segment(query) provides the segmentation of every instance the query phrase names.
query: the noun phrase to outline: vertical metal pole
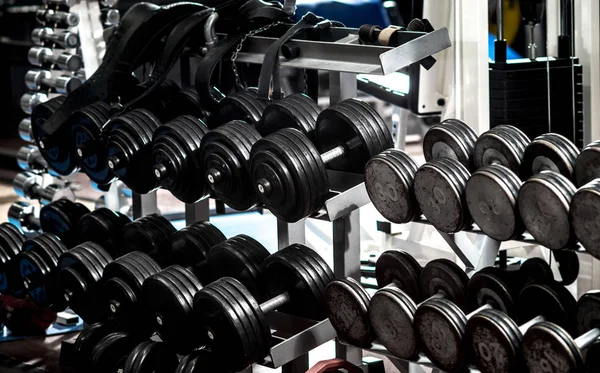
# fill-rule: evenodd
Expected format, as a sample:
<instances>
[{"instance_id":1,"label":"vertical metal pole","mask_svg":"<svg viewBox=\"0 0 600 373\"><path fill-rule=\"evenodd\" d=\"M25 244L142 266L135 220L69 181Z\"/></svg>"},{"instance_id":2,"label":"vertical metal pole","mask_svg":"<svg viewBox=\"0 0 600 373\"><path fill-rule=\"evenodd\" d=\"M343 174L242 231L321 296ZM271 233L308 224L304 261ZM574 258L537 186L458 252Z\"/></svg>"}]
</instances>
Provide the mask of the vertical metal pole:
<instances>
[{"instance_id":1,"label":"vertical metal pole","mask_svg":"<svg viewBox=\"0 0 600 373\"><path fill-rule=\"evenodd\" d=\"M208 221L210 217L209 200L208 198L200 201L196 203L190 204L185 204L185 217L186 225L190 225L196 222L201 221Z\"/></svg>"},{"instance_id":2,"label":"vertical metal pole","mask_svg":"<svg viewBox=\"0 0 600 373\"><path fill-rule=\"evenodd\" d=\"M306 239L305 230L305 218L295 223L289 223L285 222L280 219L277 219L277 227L278 249L280 250L294 243L304 244Z\"/></svg>"},{"instance_id":3,"label":"vertical metal pole","mask_svg":"<svg viewBox=\"0 0 600 373\"><path fill-rule=\"evenodd\" d=\"M119 189L118 182L116 181L110 184L110 186L108 191L104 193L104 197L105 207L111 210L116 211L120 211L121 206L120 203Z\"/></svg>"},{"instance_id":4,"label":"vertical metal pole","mask_svg":"<svg viewBox=\"0 0 600 373\"><path fill-rule=\"evenodd\" d=\"M157 201L157 197L156 192L152 192L147 194L139 194L134 192L132 195L132 200L133 218L135 219L154 213L158 213Z\"/></svg>"},{"instance_id":5,"label":"vertical metal pole","mask_svg":"<svg viewBox=\"0 0 600 373\"><path fill-rule=\"evenodd\" d=\"M308 370L309 364L308 354L301 355L301 356L282 366L281 373L304 373Z\"/></svg>"},{"instance_id":6,"label":"vertical metal pole","mask_svg":"<svg viewBox=\"0 0 600 373\"><path fill-rule=\"evenodd\" d=\"M330 83L330 105L332 105L349 98L357 97L357 89L356 74L352 73L336 72L330 72L329 85Z\"/></svg>"},{"instance_id":7,"label":"vertical metal pole","mask_svg":"<svg viewBox=\"0 0 600 373\"><path fill-rule=\"evenodd\" d=\"M334 273L337 278L343 278L350 277L360 281L360 217L359 210L355 210L344 217L337 220L333 221L333 251ZM362 364L362 349L356 347L346 346L336 342L336 357L347 360L352 363L359 366Z\"/></svg>"}]
</instances>

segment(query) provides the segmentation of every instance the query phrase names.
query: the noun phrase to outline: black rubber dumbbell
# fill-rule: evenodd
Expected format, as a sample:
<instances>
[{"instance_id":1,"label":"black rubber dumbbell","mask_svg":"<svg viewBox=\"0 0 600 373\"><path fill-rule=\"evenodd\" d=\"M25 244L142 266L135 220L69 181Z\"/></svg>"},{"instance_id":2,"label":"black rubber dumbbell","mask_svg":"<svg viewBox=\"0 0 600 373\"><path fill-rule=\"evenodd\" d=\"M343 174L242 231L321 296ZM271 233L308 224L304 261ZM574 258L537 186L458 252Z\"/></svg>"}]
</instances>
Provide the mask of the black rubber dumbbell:
<instances>
[{"instance_id":1,"label":"black rubber dumbbell","mask_svg":"<svg viewBox=\"0 0 600 373\"><path fill-rule=\"evenodd\" d=\"M597 346L600 335L599 318L600 312L600 291L590 291L583 295L577 303L575 316L576 326L576 331L572 333L557 324L550 322L541 322L534 325L527 330L523 336L522 349L526 368L532 372L544 371L584 373L598 371L598 357L589 354L595 351L588 351L587 367L584 358L584 352L588 347ZM571 335L579 335L575 340Z\"/></svg>"},{"instance_id":2,"label":"black rubber dumbbell","mask_svg":"<svg viewBox=\"0 0 600 373\"><path fill-rule=\"evenodd\" d=\"M531 140L519 129L513 126L507 125L499 125L481 134L476 141L473 151L473 166L477 170L483 167L494 165L500 165L507 168L517 175L519 175L522 167L522 163L526 147L530 144Z\"/></svg>"},{"instance_id":3,"label":"black rubber dumbbell","mask_svg":"<svg viewBox=\"0 0 600 373\"><path fill-rule=\"evenodd\" d=\"M579 188L572 197L569 209L569 216L574 235L580 242L589 254L595 258L600 260L600 240L598 235L600 232L600 222L597 217L600 206L600 198L597 197L600 190L600 184L598 180L594 180Z\"/></svg>"},{"instance_id":4,"label":"black rubber dumbbell","mask_svg":"<svg viewBox=\"0 0 600 373\"><path fill-rule=\"evenodd\" d=\"M532 326L542 321L549 321L567 326L571 321L575 303L573 296L563 287L555 282L550 281L528 285L523 289L519 297L519 307L525 310L519 318L523 325L518 325L515 319L496 309L485 310L474 315L466 322L464 344L473 363L482 373L495 373L520 371L524 370L522 355L522 344L523 334ZM530 314L535 317L529 318Z\"/></svg>"},{"instance_id":5,"label":"black rubber dumbbell","mask_svg":"<svg viewBox=\"0 0 600 373\"><path fill-rule=\"evenodd\" d=\"M543 171L552 171L560 174L569 180L573 179L576 160L579 154L579 150L572 142L562 135L554 133L548 133L537 137L530 143L524 151L521 170L521 178L525 180Z\"/></svg>"},{"instance_id":6,"label":"black rubber dumbbell","mask_svg":"<svg viewBox=\"0 0 600 373\"><path fill-rule=\"evenodd\" d=\"M229 373L233 373L233 371L226 369L209 349L204 348L202 349L198 349L193 351L181 359L174 373L193 373L210 372Z\"/></svg>"},{"instance_id":7,"label":"black rubber dumbbell","mask_svg":"<svg viewBox=\"0 0 600 373\"><path fill-rule=\"evenodd\" d=\"M329 185L326 168L358 173L363 172L365 164L373 156L393 146L391 135L382 119L372 107L361 101L354 99L348 99L319 113L316 125L314 145L301 131L290 128L283 129L261 139L254 144L251 155L251 167L254 184L259 199L274 215L288 222L294 222L311 215L322 207L329 192Z\"/></svg>"},{"instance_id":8,"label":"black rubber dumbbell","mask_svg":"<svg viewBox=\"0 0 600 373\"><path fill-rule=\"evenodd\" d=\"M600 177L599 156L600 152L600 141L595 141L585 146L579 154L575 162L574 171L574 181L577 187L582 187L595 179Z\"/></svg>"},{"instance_id":9,"label":"black rubber dumbbell","mask_svg":"<svg viewBox=\"0 0 600 373\"><path fill-rule=\"evenodd\" d=\"M97 344L101 340L106 336L116 331L116 326L113 324L100 322L88 326L81 331L74 342L72 350L71 358L66 365L72 367L77 372L87 372L91 371L92 367L91 357L92 351Z\"/></svg>"},{"instance_id":10,"label":"black rubber dumbbell","mask_svg":"<svg viewBox=\"0 0 600 373\"><path fill-rule=\"evenodd\" d=\"M241 283L234 279L226 277L209 284L197 293L194 298L194 315L199 327L198 333L206 338L208 347L223 361L224 368L239 371L256 362L261 361L268 353L271 343L271 334L269 325L264 314L274 310L318 321L327 317L323 293L328 283L333 280L333 273L317 253L303 245L295 244L277 252L266 259L263 263L262 274L271 298L260 304ZM240 313L231 311L242 308L252 312Z\"/></svg>"},{"instance_id":11,"label":"black rubber dumbbell","mask_svg":"<svg viewBox=\"0 0 600 373\"><path fill-rule=\"evenodd\" d=\"M468 170L472 170L474 166L473 163L473 154L477 139L477 135L474 130L463 121L456 119L446 119L440 123L431 127L424 136L423 141L423 150L426 162L433 160L444 158L450 158L456 160Z\"/></svg>"},{"instance_id":12,"label":"black rubber dumbbell","mask_svg":"<svg viewBox=\"0 0 600 373\"><path fill-rule=\"evenodd\" d=\"M20 291L22 288L22 282L19 273L19 269L13 261L21 251L22 246L26 239L24 235L13 225L9 223L0 223L0 293L21 297Z\"/></svg>"}]
</instances>

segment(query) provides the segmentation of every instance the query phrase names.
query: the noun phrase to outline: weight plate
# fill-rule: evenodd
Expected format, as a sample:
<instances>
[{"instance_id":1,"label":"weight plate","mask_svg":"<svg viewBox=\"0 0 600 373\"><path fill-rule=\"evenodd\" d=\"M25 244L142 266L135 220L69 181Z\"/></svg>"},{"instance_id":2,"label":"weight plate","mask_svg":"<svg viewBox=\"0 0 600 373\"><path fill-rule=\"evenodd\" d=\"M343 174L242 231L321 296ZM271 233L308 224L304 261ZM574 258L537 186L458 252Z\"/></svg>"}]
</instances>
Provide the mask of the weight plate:
<instances>
[{"instance_id":1,"label":"weight plate","mask_svg":"<svg viewBox=\"0 0 600 373\"><path fill-rule=\"evenodd\" d=\"M550 370L557 373L578 372L585 372L585 366L581 353L567 332L559 326L549 322L541 322L530 327L523 337L523 354L528 371L534 373L541 373Z\"/></svg>"},{"instance_id":2,"label":"weight plate","mask_svg":"<svg viewBox=\"0 0 600 373\"><path fill-rule=\"evenodd\" d=\"M172 373L177 366L179 362L177 355L169 349L165 343L152 341L144 341L136 346L127 357L123 365L123 373Z\"/></svg>"},{"instance_id":3,"label":"weight plate","mask_svg":"<svg viewBox=\"0 0 600 373\"><path fill-rule=\"evenodd\" d=\"M421 272L420 281L421 296L426 299L435 295L440 294L458 306L461 310L466 311L468 306L467 301L467 288L469 279L465 272L455 263L446 259L436 259L431 261L425 266Z\"/></svg>"},{"instance_id":4,"label":"weight plate","mask_svg":"<svg viewBox=\"0 0 600 373\"><path fill-rule=\"evenodd\" d=\"M311 261L316 268L315 269L318 275L326 285L327 284L332 281L335 277L333 272L321 256L315 251L308 247L301 244L293 244L293 246L303 253L303 254L312 259Z\"/></svg>"},{"instance_id":5,"label":"weight plate","mask_svg":"<svg viewBox=\"0 0 600 373\"><path fill-rule=\"evenodd\" d=\"M256 102L252 101L257 101L256 97L250 97L245 91L236 92L227 96L219 102L218 116L220 125L234 120L243 120L255 126L260 122L262 111L259 112L259 108Z\"/></svg>"},{"instance_id":6,"label":"weight plate","mask_svg":"<svg viewBox=\"0 0 600 373\"><path fill-rule=\"evenodd\" d=\"M593 328L597 328L600 320L600 291L596 290L586 292L577 302L576 313L576 327L577 335L581 335L587 332Z\"/></svg>"},{"instance_id":7,"label":"weight plate","mask_svg":"<svg viewBox=\"0 0 600 373\"><path fill-rule=\"evenodd\" d=\"M107 335L98 342L91 352L91 371L95 373L99 373L116 372L123 367L124 362L128 355L135 347L139 341L132 335L122 332L114 332Z\"/></svg>"},{"instance_id":8,"label":"weight plate","mask_svg":"<svg viewBox=\"0 0 600 373\"><path fill-rule=\"evenodd\" d=\"M594 181L582 187L573 195L570 206L570 218L571 226L577 239L579 240L588 253L597 259L600 259L600 183Z\"/></svg>"},{"instance_id":9,"label":"weight plate","mask_svg":"<svg viewBox=\"0 0 600 373\"><path fill-rule=\"evenodd\" d=\"M580 265L579 258L577 252L573 251L560 250L553 253L557 263L560 274L562 279L561 284L567 286L573 284L577 279L579 275Z\"/></svg>"},{"instance_id":10,"label":"weight plate","mask_svg":"<svg viewBox=\"0 0 600 373\"><path fill-rule=\"evenodd\" d=\"M473 364L483 373L509 373L523 370L521 346L522 335L517 324L502 312L494 309L487 309L474 314L467 322L464 343L468 351Z\"/></svg>"},{"instance_id":11,"label":"weight plate","mask_svg":"<svg viewBox=\"0 0 600 373\"><path fill-rule=\"evenodd\" d=\"M362 286L352 278L334 280L329 283L325 289L325 301L328 317L339 338L355 346L366 348L370 347L375 338L375 335L369 319L369 303L370 297Z\"/></svg>"},{"instance_id":12,"label":"weight plate","mask_svg":"<svg viewBox=\"0 0 600 373\"><path fill-rule=\"evenodd\" d=\"M478 169L485 166L489 166L495 164L501 165L516 173L520 171L522 155L522 150L516 144L516 139L507 132L503 131L502 126L498 126L491 129L480 136L475 145L473 153L473 160L475 168Z\"/></svg>"},{"instance_id":13,"label":"weight plate","mask_svg":"<svg viewBox=\"0 0 600 373\"><path fill-rule=\"evenodd\" d=\"M581 187L595 179L600 177L600 141L595 141L585 146L577 158L575 163L574 170L576 186Z\"/></svg>"},{"instance_id":14,"label":"weight plate","mask_svg":"<svg viewBox=\"0 0 600 373\"><path fill-rule=\"evenodd\" d=\"M371 120L366 112L358 104L355 100L348 99L343 101L338 104L338 109L347 115L351 121L349 124L358 133L362 133L365 135L359 135L359 139L366 138L370 140L365 141L361 141L363 147L367 150L369 154L375 155L386 149L383 149L378 152L375 150L383 148L383 144L381 136L376 132L375 123L371 123ZM365 159L365 164L369 160Z\"/></svg>"},{"instance_id":15,"label":"weight plate","mask_svg":"<svg viewBox=\"0 0 600 373\"><path fill-rule=\"evenodd\" d=\"M597 340L588 347L586 351L586 358L585 363L587 372L595 372L600 370L600 341Z\"/></svg>"},{"instance_id":16,"label":"weight plate","mask_svg":"<svg viewBox=\"0 0 600 373\"><path fill-rule=\"evenodd\" d=\"M394 223L406 223L416 219L420 216L420 210L414 194L414 179L415 171L408 168L405 164L401 163L395 158L387 155L394 153L399 153L398 156L405 158L407 163L415 163L412 159L401 150L389 149L380 154L375 156L368 161L364 171L365 175L365 185L370 198L377 210L387 219Z\"/></svg>"},{"instance_id":17,"label":"weight plate","mask_svg":"<svg viewBox=\"0 0 600 373\"><path fill-rule=\"evenodd\" d=\"M472 149L469 149L465 141L461 132L449 125L449 121L445 121L433 126L428 130L423 139L423 150L426 161L442 158L451 158L458 161L467 168L470 168Z\"/></svg>"},{"instance_id":18,"label":"weight plate","mask_svg":"<svg viewBox=\"0 0 600 373\"><path fill-rule=\"evenodd\" d=\"M425 354L432 362L437 367L447 372L458 372L463 370L467 363L465 350L462 343L466 326L467 319L462 311L455 304L448 300L443 298L438 298L427 301L419 306L416 311L414 317L414 325L421 348Z\"/></svg>"},{"instance_id":19,"label":"weight plate","mask_svg":"<svg viewBox=\"0 0 600 373\"><path fill-rule=\"evenodd\" d=\"M465 193L468 209L475 222L485 234L498 241L506 241L520 237L523 233L525 228L520 216L517 202L518 196L518 189L521 184L521 180L506 167L498 165L492 165L481 168L472 174L467 183Z\"/></svg>"},{"instance_id":20,"label":"weight plate","mask_svg":"<svg viewBox=\"0 0 600 373\"><path fill-rule=\"evenodd\" d=\"M204 347L203 349L196 350L187 355L182 358L174 372L177 373L201 373L205 372L226 373L233 373L222 366L221 362L217 360L214 353Z\"/></svg>"},{"instance_id":21,"label":"weight plate","mask_svg":"<svg viewBox=\"0 0 600 373\"><path fill-rule=\"evenodd\" d=\"M109 334L115 331L114 325L109 323L95 323L82 330L76 339L73 348L73 355L74 357L73 364L76 369L81 372L88 371L92 369L91 355L92 351L99 341Z\"/></svg>"},{"instance_id":22,"label":"weight plate","mask_svg":"<svg viewBox=\"0 0 600 373\"><path fill-rule=\"evenodd\" d=\"M79 241L91 241L99 244L114 257L120 256L121 252L121 247L123 244L122 231L125 225L132 221L127 216L118 212L110 210L106 208L101 208L84 215L79 222Z\"/></svg>"},{"instance_id":23,"label":"weight plate","mask_svg":"<svg viewBox=\"0 0 600 373\"><path fill-rule=\"evenodd\" d=\"M300 252L298 248L294 248L293 251L291 248L286 254L286 259L292 261L296 264L298 269L302 269L305 274L308 281L307 283L310 287L311 292L317 295L318 299L323 299L323 294L326 284L320 276L318 276L315 270L318 265L312 266L310 260L305 259L304 255Z\"/></svg>"},{"instance_id":24,"label":"weight plate","mask_svg":"<svg viewBox=\"0 0 600 373\"><path fill-rule=\"evenodd\" d=\"M420 278L422 268L416 260L411 255L404 251L400 250L390 250L381 254L376 263L375 270L375 274L378 286L382 288L390 284L394 284L404 292L415 302L419 302L421 298L419 278Z\"/></svg>"},{"instance_id":25,"label":"weight plate","mask_svg":"<svg viewBox=\"0 0 600 373\"><path fill-rule=\"evenodd\" d=\"M369 316L370 322L379 342L385 346L394 356L405 359L411 359L416 357L419 352L419 348L413 325L414 314L416 310L416 306L411 297L398 288L393 283L376 292L371 299L369 306Z\"/></svg>"},{"instance_id":26,"label":"weight plate","mask_svg":"<svg viewBox=\"0 0 600 373\"><path fill-rule=\"evenodd\" d=\"M564 186L556 180L565 177L555 173L545 171L528 179L522 186L519 192L518 201L520 214L527 230L537 242L553 250L565 248L574 244L574 236L569 219L569 206L575 190L574 186L569 185L569 190L565 190Z\"/></svg>"},{"instance_id":27,"label":"weight plate","mask_svg":"<svg viewBox=\"0 0 600 373\"><path fill-rule=\"evenodd\" d=\"M573 150L568 150L575 146L567 139L563 136L558 134L546 134L537 137L526 147L523 157L521 175L522 179L527 179L534 175L546 170L555 172L561 174L569 179L573 176L574 167ZM575 153L579 152L575 147Z\"/></svg>"},{"instance_id":28,"label":"weight plate","mask_svg":"<svg viewBox=\"0 0 600 373\"><path fill-rule=\"evenodd\" d=\"M500 310L512 318L516 319L518 315L517 300L514 296L509 285L499 276L492 272L480 271L472 276L468 284L467 290L469 305L469 309L475 310L487 304L491 305L495 309Z\"/></svg>"},{"instance_id":29,"label":"weight plate","mask_svg":"<svg viewBox=\"0 0 600 373\"><path fill-rule=\"evenodd\" d=\"M540 315L544 316L545 320L562 326L571 330L573 323L573 318L576 308L576 302L573 296L561 285L551 281L543 284L539 283L529 284L523 288L519 295L519 321L526 322Z\"/></svg>"},{"instance_id":30,"label":"weight plate","mask_svg":"<svg viewBox=\"0 0 600 373\"><path fill-rule=\"evenodd\" d=\"M524 261L521 265L519 271L519 276L522 278L523 284L528 284L533 282L537 282L544 283L550 281L554 279L552 271L549 265L544 259L540 258L531 258Z\"/></svg>"},{"instance_id":31,"label":"weight plate","mask_svg":"<svg viewBox=\"0 0 600 373\"><path fill-rule=\"evenodd\" d=\"M366 114L373 119L374 129L377 135L380 138L381 146L380 150L375 153L371 153L371 157L381 152L394 147L394 142L390 130L387 125L375 109L369 104L361 100L355 99L351 99L364 109L365 114Z\"/></svg>"},{"instance_id":32,"label":"weight plate","mask_svg":"<svg viewBox=\"0 0 600 373\"><path fill-rule=\"evenodd\" d=\"M295 128L311 137L315 125L316 117L313 122L307 116L307 112L302 110L299 103L291 101L289 96L269 104L265 109L262 116L261 121L256 124L256 127L262 136L266 136L275 132L283 128Z\"/></svg>"},{"instance_id":33,"label":"weight plate","mask_svg":"<svg viewBox=\"0 0 600 373\"><path fill-rule=\"evenodd\" d=\"M8 241L6 247L4 247L9 255L17 255L21 250L21 246L26 239L26 237L21 232L18 228L11 224L6 222L0 224L0 229L9 236L12 240L12 245Z\"/></svg>"}]
</instances>

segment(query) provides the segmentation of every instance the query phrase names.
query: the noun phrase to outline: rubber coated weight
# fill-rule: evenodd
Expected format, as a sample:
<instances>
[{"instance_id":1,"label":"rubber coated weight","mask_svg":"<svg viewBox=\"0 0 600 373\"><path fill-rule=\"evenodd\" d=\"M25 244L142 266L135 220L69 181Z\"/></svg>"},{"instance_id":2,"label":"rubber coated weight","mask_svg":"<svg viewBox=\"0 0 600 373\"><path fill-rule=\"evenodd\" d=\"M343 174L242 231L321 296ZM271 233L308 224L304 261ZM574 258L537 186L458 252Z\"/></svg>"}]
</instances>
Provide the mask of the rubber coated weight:
<instances>
[{"instance_id":1,"label":"rubber coated weight","mask_svg":"<svg viewBox=\"0 0 600 373\"><path fill-rule=\"evenodd\" d=\"M81 204L65 199L60 199L42 207L40 211L40 225L43 231L47 233L51 233L57 236L64 242L66 246L71 247L77 244L79 239L77 233L82 216L90 212L88 208Z\"/></svg>"},{"instance_id":2,"label":"rubber coated weight","mask_svg":"<svg viewBox=\"0 0 600 373\"><path fill-rule=\"evenodd\" d=\"M600 180L594 180L583 186L576 191L571 200L570 209L570 221L575 236L580 242L589 254L600 260L600 219L598 214L600 213Z\"/></svg>"},{"instance_id":3,"label":"rubber coated weight","mask_svg":"<svg viewBox=\"0 0 600 373\"><path fill-rule=\"evenodd\" d=\"M9 223L0 223L0 256L1 260L0 265L0 293L7 294L15 293L22 289L22 281L20 281L19 271L12 260L17 257L21 250L22 245L26 239L24 235L14 226Z\"/></svg>"},{"instance_id":4,"label":"rubber coated weight","mask_svg":"<svg viewBox=\"0 0 600 373\"><path fill-rule=\"evenodd\" d=\"M78 229L79 241L91 241L97 243L114 257L122 250L123 240L122 231L125 225L131 222L130 218L119 212L110 210L106 208L99 208L82 216L79 222Z\"/></svg>"},{"instance_id":5,"label":"rubber coated weight","mask_svg":"<svg viewBox=\"0 0 600 373\"><path fill-rule=\"evenodd\" d=\"M328 317L339 338L348 343L354 346L366 348L370 347L375 338L375 334L369 319L369 303L371 298L364 288L355 280L351 278L335 280L329 283L325 289L324 293Z\"/></svg>"},{"instance_id":6,"label":"rubber coated weight","mask_svg":"<svg viewBox=\"0 0 600 373\"><path fill-rule=\"evenodd\" d=\"M580 272L580 264L578 254L574 251L558 250L553 253L558 266L559 271L562 279L561 284L565 286L571 285L573 283L577 280Z\"/></svg>"},{"instance_id":7,"label":"rubber coated weight","mask_svg":"<svg viewBox=\"0 0 600 373\"><path fill-rule=\"evenodd\" d=\"M107 165L107 155L104 140L101 134L102 128L106 122L110 119L111 114L109 105L103 102L97 102L74 112L70 115L67 123L71 128L71 138L74 143L75 150L74 155L81 169L91 180L100 185L108 185L114 178Z\"/></svg>"},{"instance_id":8,"label":"rubber coated weight","mask_svg":"<svg viewBox=\"0 0 600 373\"><path fill-rule=\"evenodd\" d=\"M91 371L92 367L91 355L92 351L99 341L109 334L113 333L115 330L114 324L108 323L95 323L82 330L75 340L73 351L74 358L73 365L77 371L85 372L86 371Z\"/></svg>"},{"instance_id":9,"label":"rubber coated weight","mask_svg":"<svg viewBox=\"0 0 600 373\"><path fill-rule=\"evenodd\" d=\"M447 233L454 233L469 227L473 222L467 206L465 195L466 184L470 176L467 169L457 161L449 158L442 158L433 160L421 166L415 174L414 185L416 199L424 215L437 229Z\"/></svg>"},{"instance_id":10,"label":"rubber coated weight","mask_svg":"<svg viewBox=\"0 0 600 373\"><path fill-rule=\"evenodd\" d=\"M519 321L524 322L528 321L542 314L548 320L565 328L570 331L574 329L576 306L576 301L572 294L563 286L556 281L552 280L544 283L533 283L528 285L523 288L519 295Z\"/></svg>"},{"instance_id":11,"label":"rubber coated weight","mask_svg":"<svg viewBox=\"0 0 600 373\"><path fill-rule=\"evenodd\" d=\"M165 343L152 341L144 341L136 346L127 357L123 365L123 373L172 373L179 363L177 356Z\"/></svg>"},{"instance_id":12,"label":"rubber coated weight","mask_svg":"<svg viewBox=\"0 0 600 373\"><path fill-rule=\"evenodd\" d=\"M201 141L208 131L208 127L201 119L191 116L181 116L157 128L153 135L153 141L152 156L155 176L162 187L170 191L177 198L186 203L193 203L209 196L209 188L203 176L203 170L200 152Z\"/></svg>"},{"instance_id":13,"label":"rubber coated weight","mask_svg":"<svg viewBox=\"0 0 600 373\"><path fill-rule=\"evenodd\" d=\"M544 283L550 281L554 279L551 269L549 265L544 259L540 258L531 258L523 262L519 270L519 276L521 277L523 284L528 284L532 282L537 282Z\"/></svg>"},{"instance_id":14,"label":"rubber coated weight","mask_svg":"<svg viewBox=\"0 0 600 373\"><path fill-rule=\"evenodd\" d=\"M534 175L546 170L555 172L564 176L568 179L572 179L574 171L574 167L579 151L573 143L562 135L553 133L549 133L537 137L526 147L523 157L521 175L522 179L527 179Z\"/></svg>"},{"instance_id":15,"label":"rubber coated weight","mask_svg":"<svg viewBox=\"0 0 600 373\"><path fill-rule=\"evenodd\" d=\"M461 310L466 311L468 306L467 299L467 287L469 279L465 272L452 261L445 259L436 259L431 261L425 266L421 272L420 281L421 295L425 300L435 295L440 294L458 306Z\"/></svg>"},{"instance_id":16,"label":"rubber coated weight","mask_svg":"<svg viewBox=\"0 0 600 373\"><path fill-rule=\"evenodd\" d=\"M582 187L595 179L600 177L600 141L595 141L583 147L584 148L578 156L575 163L574 170L575 177L574 178L577 187Z\"/></svg>"},{"instance_id":17,"label":"rubber coated weight","mask_svg":"<svg viewBox=\"0 0 600 373\"><path fill-rule=\"evenodd\" d=\"M468 209L474 221L485 234L498 241L505 241L519 238L524 232L525 228L520 215L518 205L518 194L522 183L518 176L506 167L499 165L490 165L479 169L472 174L466 184L465 195Z\"/></svg>"},{"instance_id":18,"label":"rubber coated weight","mask_svg":"<svg viewBox=\"0 0 600 373\"><path fill-rule=\"evenodd\" d=\"M100 373L117 372L123 368L126 359L129 354L136 346L139 342L139 339L128 333L122 332L114 332L107 335L98 342L91 353L91 372L96 373Z\"/></svg>"},{"instance_id":19,"label":"rubber coated weight","mask_svg":"<svg viewBox=\"0 0 600 373\"><path fill-rule=\"evenodd\" d=\"M404 291L415 302L421 301L420 278L422 268L416 260L416 259L406 252L401 250L385 251L380 255L376 263L375 270L375 274L378 286L382 288L390 284L393 284Z\"/></svg>"},{"instance_id":20,"label":"rubber coated weight","mask_svg":"<svg viewBox=\"0 0 600 373\"><path fill-rule=\"evenodd\" d=\"M419 218L422 213L415 198L414 189L414 178L417 168L416 162L407 154L401 150L395 149L389 149L369 159L365 168L365 185L370 198L376 208L385 218L394 223L406 223Z\"/></svg>"},{"instance_id":21,"label":"rubber coated weight","mask_svg":"<svg viewBox=\"0 0 600 373\"><path fill-rule=\"evenodd\" d=\"M201 99L195 89L191 88L182 88L174 93L168 103L166 112L170 114L174 118L178 116L187 115L204 120L210 116L210 113L202 109Z\"/></svg>"},{"instance_id":22,"label":"rubber coated weight","mask_svg":"<svg viewBox=\"0 0 600 373\"><path fill-rule=\"evenodd\" d=\"M506 125L501 125L495 127L484 133L478 138L473 151L473 162L476 169L496 164L506 167L516 174L520 172L524 149L530 142L528 138L520 130L515 127ZM520 135L514 135L518 131Z\"/></svg>"},{"instance_id":23,"label":"rubber coated weight","mask_svg":"<svg viewBox=\"0 0 600 373\"><path fill-rule=\"evenodd\" d=\"M261 137L257 130L245 122L238 120L227 123L213 130L209 131L203 139L201 147L201 160L207 184L218 198L231 207L237 210L246 210L256 205L258 201L255 192L250 186L252 182L250 171L250 152L253 144Z\"/></svg>"},{"instance_id":24,"label":"rubber coated weight","mask_svg":"<svg viewBox=\"0 0 600 373\"><path fill-rule=\"evenodd\" d=\"M160 215L156 214L150 214L125 225L122 232L123 236L125 252L140 251L146 253L156 260L162 266L168 265L169 261L169 253L171 236L177 231L167 219Z\"/></svg>"},{"instance_id":25,"label":"rubber coated weight","mask_svg":"<svg viewBox=\"0 0 600 373\"><path fill-rule=\"evenodd\" d=\"M255 126L262 136L266 136L283 128L294 128L306 134L309 139L313 140L316 121L320 110L317 104L311 98L304 94L298 93L286 97L270 104L265 108L260 122Z\"/></svg>"},{"instance_id":26,"label":"rubber coated weight","mask_svg":"<svg viewBox=\"0 0 600 373\"><path fill-rule=\"evenodd\" d=\"M250 88L243 91L236 92L229 95L219 102L218 117L218 125L223 124L235 120L242 120L256 127L260 122L262 114L268 103L269 102L258 99L255 89Z\"/></svg>"},{"instance_id":27,"label":"rubber coated weight","mask_svg":"<svg viewBox=\"0 0 600 373\"><path fill-rule=\"evenodd\" d=\"M471 161L475 143L476 135L472 129L463 122L456 120L446 120L431 127L427 132L423 140L423 150L426 161L442 158L451 158L458 161L467 169L471 169Z\"/></svg>"},{"instance_id":28,"label":"rubber coated weight","mask_svg":"<svg viewBox=\"0 0 600 373\"><path fill-rule=\"evenodd\" d=\"M529 178L521 187L518 198L519 211L528 232L541 244L551 249L561 249L573 246L575 242L575 236L569 219L571 198L575 193L575 188L567 178L560 174L549 171L544 171Z\"/></svg>"},{"instance_id":29,"label":"rubber coated weight","mask_svg":"<svg viewBox=\"0 0 600 373\"><path fill-rule=\"evenodd\" d=\"M232 373L232 371L226 369L211 351L205 348L193 351L189 354L183 357L175 370L175 373L201 373L205 372L226 373Z\"/></svg>"}]
</instances>

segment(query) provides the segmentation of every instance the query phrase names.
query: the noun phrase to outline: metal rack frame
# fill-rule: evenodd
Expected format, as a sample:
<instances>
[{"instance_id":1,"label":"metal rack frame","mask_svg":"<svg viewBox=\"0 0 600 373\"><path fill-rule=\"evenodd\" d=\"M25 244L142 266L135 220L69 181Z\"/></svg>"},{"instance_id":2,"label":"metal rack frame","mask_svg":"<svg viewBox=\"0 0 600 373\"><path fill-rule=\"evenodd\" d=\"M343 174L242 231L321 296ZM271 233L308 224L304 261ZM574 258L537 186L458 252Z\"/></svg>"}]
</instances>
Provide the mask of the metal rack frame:
<instances>
[{"instance_id":1,"label":"metal rack frame","mask_svg":"<svg viewBox=\"0 0 600 373\"><path fill-rule=\"evenodd\" d=\"M444 27L430 33L406 32L406 42L396 48L358 44L358 29L342 28L331 28L328 41L291 40L299 47L301 57L291 60L280 59L281 66L329 71L330 101L332 105L345 99L357 97L357 74L364 73L382 75L397 71L424 58L435 54L451 46L448 30ZM324 209L311 218L332 222L334 266L334 275L339 278L350 277L360 279L360 219L359 208L370 203L362 175L328 171L332 193L325 203ZM311 325L302 324L294 317L274 312L269 318L272 327L280 332L298 323L307 327L289 333L271 348L270 356L261 364L268 367L282 367L282 373L304 373L308 368L308 351L334 338L336 334L328 320ZM249 36L236 61L261 64L267 47L278 38L256 36ZM293 243L305 243L305 219L295 223L288 223L278 220L277 225L278 248L281 249ZM134 193L132 202L134 218L157 212L156 192L143 195ZM209 219L208 199L194 204L185 204L186 224ZM362 364L362 349L336 342L336 356L357 365Z\"/></svg>"}]
</instances>

